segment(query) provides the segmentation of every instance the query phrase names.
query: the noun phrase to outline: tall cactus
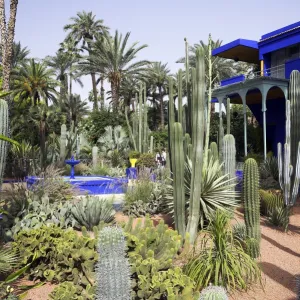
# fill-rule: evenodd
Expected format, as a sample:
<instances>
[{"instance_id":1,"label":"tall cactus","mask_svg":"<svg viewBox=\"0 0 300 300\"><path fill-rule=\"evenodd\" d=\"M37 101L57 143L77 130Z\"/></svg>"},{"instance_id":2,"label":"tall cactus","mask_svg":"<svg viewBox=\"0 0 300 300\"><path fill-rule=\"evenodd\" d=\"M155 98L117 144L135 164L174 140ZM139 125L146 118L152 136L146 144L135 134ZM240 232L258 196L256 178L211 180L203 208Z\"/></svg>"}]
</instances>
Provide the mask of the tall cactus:
<instances>
[{"instance_id":1,"label":"tall cactus","mask_svg":"<svg viewBox=\"0 0 300 300\"><path fill-rule=\"evenodd\" d=\"M169 150L170 162L170 171L173 172L173 168L174 164L173 153L174 147L173 149L174 132L175 114L174 107L173 88L173 82L172 78L169 78L169 96L168 113L169 123L168 128L169 142L169 146L170 152Z\"/></svg>"},{"instance_id":2,"label":"tall cactus","mask_svg":"<svg viewBox=\"0 0 300 300\"><path fill-rule=\"evenodd\" d=\"M216 142L212 142L210 145L210 147L211 157L212 157L214 161L219 160L218 146Z\"/></svg>"},{"instance_id":3,"label":"tall cactus","mask_svg":"<svg viewBox=\"0 0 300 300\"><path fill-rule=\"evenodd\" d=\"M230 134L226 134L223 140L223 151L224 169L224 173L229 175L228 176L230 180L231 179L235 177L236 159L236 153L235 140L234 136Z\"/></svg>"},{"instance_id":4,"label":"tall cactus","mask_svg":"<svg viewBox=\"0 0 300 300\"><path fill-rule=\"evenodd\" d=\"M94 168L96 168L98 163L98 148L97 146L93 146L92 149L92 164Z\"/></svg>"},{"instance_id":5,"label":"tall cactus","mask_svg":"<svg viewBox=\"0 0 300 300\"><path fill-rule=\"evenodd\" d=\"M230 98L228 97L226 101L226 109L227 125L227 129L226 134L230 134L231 123L230 116L231 118L230 111Z\"/></svg>"},{"instance_id":6,"label":"tall cactus","mask_svg":"<svg viewBox=\"0 0 300 300\"><path fill-rule=\"evenodd\" d=\"M203 129L204 125L205 103L205 71L204 58L199 48L196 52L196 75L193 81L192 113L193 113L192 120L192 143L193 147L191 189L190 193L189 212L189 217L187 229L190 235L190 240L193 244L197 235L200 216L200 209L201 185L202 175L203 157L204 135Z\"/></svg>"},{"instance_id":7,"label":"tall cactus","mask_svg":"<svg viewBox=\"0 0 300 300\"><path fill-rule=\"evenodd\" d=\"M249 253L252 258L258 258L260 251L260 241L261 237L260 224L260 211L259 188L259 173L258 166L255 160L251 158L246 160L244 165L243 176L243 194L245 211L244 215L245 219L246 231L248 238L249 236L248 245Z\"/></svg>"},{"instance_id":8,"label":"tall cactus","mask_svg":"<svg viewBox=\"0 0 300 300\"><path fill-rule=\"evenodd\" d=\"M7 136L8 136L8 106L6 101L2 99L0 99L0 135ZM3 179L4 171L6 163L6 159L7 149L8 146L6 141L2 140L0 140L0 190L1 190Z\"/></svg>"},{"instance_id":9,"label":"tall cactus","mask_svg":"<svg viewBox=\"0 0 300 300\"><path fill-rule=\"evenodd\" d=\"M151 134L150 139L150 153L154 153L153 152L154 148L153 150L154 144L154 138Z\"/></svg>"},{"instance_id":10,"label":"tall cactus","mask_svg":"<svg viewBox=\"0 0 300 300\"><path fill-rule=\"evenodd\" d=\"M146 153L147 153L149 149L148 148L148 119L147 112L148 114L147 103L147 96L146 91L147 93L146 87L146 83L144 86L144 97L143 114L143 152Z\"/></svg>"},{"instance_id":11,"label":"tall cactus","mask_svg":"<svg viewBox=\"0 0 300 300\"><path fill-rule=\"evenodd\" d=\"M182 97L182 71L183 70L179 69L178 74L178 122L182 124L183 124L183 114Z\"/></svg>"},{"instance_id":12,"label":"tall cactus","mask_svg":"<svg viewBox=\"0 0 300 300\"><path fill-rule=\"evenodd\" d=\"M99 244L98 248L99 254L99 259L96 266L96 282L97 286L96 295L96 300L113 300L117 299L124 300L130 300L131 289L130 274L130 266L128 260L126 257L126 248L124 235L122 229L115 227L107 227L99 232Z\"/></svg>"},{"instance_id":13,"label":"tall cactus","mask_svg":"<svg viewBox=\"0 0 300 300\"><path fill-rule=\"evenodd\" d=\"M298 142L296 157L295 167L294 169L291 160L291 152L293 152L291 148L291 113L291 104L289 100L286 100L286 139L284 147L284 156L282 152L282 147L281 143L278 143L278 158L279 180L280 186L283 191L285 204L286 206L290 206L294 205L297 199L299 189L300 177L300 142ZM298 130L297 128L294 130Z\"/></svg>"},{"instance_id":14,"label":"tall cactus","mask_svg":"<svg viewBox=\"0 0 300 300\"><path fill-rule=\"evenodd\" d=\"M181 123L176 123L173 125L174 129L173 141L172 143L173 151L172 153L174 161L173 169L174 177L174 187L173 191L174 195L173 194L174 202L174 212L176 231L177 229L179 233L183 238L185 235L185 228L186 224L185 219L185 200L184 179L184 170L185 162L183 146L183 132Z\"/></svg>"},{"instance_id":15,"label":"tall cactus","mask_svg":"<svg viewBox=\"0 0 300 300\"><path fill-rule=\"evenodd\" d=\"M128 129L129 135L135 151L137 151L136 142L135 137L133 133L132 128L129 121L128 114L128 107L126 107L125 110L125 116Z\"/></svg>"},{"instance_id":16,"label":"tall cactus","mask_svg":"<svg viewBox=\"0 0 300 300\"><path fill-rule=\"evenodd\" d=\"M67 129L66 124L62 124L61 127L60 144L60 161L62 165L63 165L66 158L66 154L67 136Z\"/></svg>"},{"instance_id":17,"label":"tall cactus","mask_svg":"<svg viewBox=\"0 0 300 300\"><path fill-rule=\"evenodd\" d=\"M143 132L143 127L142 125L143 117L142 110L143 112L142 105L143 107L142 101L143 97L142 92L143 92L142 83L140 83L139 96L139 102L138 115L139 119L138 136L138 148L139 152L142 152Z\"/></svg>"}]
</instances>

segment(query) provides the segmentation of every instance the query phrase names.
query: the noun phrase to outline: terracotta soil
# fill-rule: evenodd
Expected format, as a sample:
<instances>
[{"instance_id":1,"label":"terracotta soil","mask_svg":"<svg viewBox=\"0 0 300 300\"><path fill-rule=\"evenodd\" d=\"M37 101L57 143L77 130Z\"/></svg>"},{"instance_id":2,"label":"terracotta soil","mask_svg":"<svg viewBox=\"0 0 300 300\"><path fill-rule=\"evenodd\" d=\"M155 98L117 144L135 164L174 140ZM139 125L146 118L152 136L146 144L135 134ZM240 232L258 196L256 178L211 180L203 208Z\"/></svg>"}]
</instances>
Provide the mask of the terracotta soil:
<instances>
[{"instance_id":1,"label":"terracotta soil","mask_svg":"<svg viewBox=\"0 0 300 300\"><path fill-rule=\"evenodd\" d=\"M262 239L261 242L261 256L259 262L263 272L262 274L264 290L259 286L252 286L250 290L246 292L236 292L230 296L230 300L296 300L295 285L295 275L300 274L300 205L293 208L293 214L290 219L289 231L286 233L270 226L263 218L261 224ZM46 285L29 291L28 296L24 299L29 300L48 300L48 295L53 290L55 286L47 283ZM243 214L237 211L236 218L239 221L243 221ZM127 221L127 218L120 214L117 221Z\"/></svg>"}]
</instances>

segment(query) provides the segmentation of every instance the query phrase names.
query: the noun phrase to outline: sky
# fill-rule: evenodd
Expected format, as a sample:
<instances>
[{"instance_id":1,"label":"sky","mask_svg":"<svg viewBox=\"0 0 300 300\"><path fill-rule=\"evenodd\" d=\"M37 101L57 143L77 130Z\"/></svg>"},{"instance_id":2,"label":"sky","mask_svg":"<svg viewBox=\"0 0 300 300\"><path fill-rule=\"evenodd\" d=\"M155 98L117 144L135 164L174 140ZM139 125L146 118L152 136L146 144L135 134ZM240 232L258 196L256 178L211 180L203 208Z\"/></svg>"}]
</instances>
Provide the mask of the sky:
<instances>
[{"instance_id":1,"label":"sky","mask_svg":"<svg viewBox=\"0 0 300 300\"><path fill-rule=\"evenodd\" d=\"M271 0L250 0L246 1L234 0L223 1L219 0L210 1L192 0L92 0L19 0L15 40L20 42L23 47L27 46L30 51L31 57L43 58L48 55L54 55L66 35L63 29L64 25L68 23L70 18L80 11L92 11L98 19L103 19L106 26L110 27L111 33L118 29L122 33L131 32L129 44L137 41L141 44L145 44L149 46L140 52L138 58L166 63L173 74L184 65L175 62L184 55L184 37L191 44L197 43L201 40L207 41L209 32L214 40L218 39L222 40L224 44L239 38L258 40L264 34L295 22L300 21L300 0L277 1ZM73 91L81 95L82 99L87 99L91 86L90 76L83 79L84 87L75 86ZM5 0L8 4L9 0Z\"/></svg>"}]
</instances>

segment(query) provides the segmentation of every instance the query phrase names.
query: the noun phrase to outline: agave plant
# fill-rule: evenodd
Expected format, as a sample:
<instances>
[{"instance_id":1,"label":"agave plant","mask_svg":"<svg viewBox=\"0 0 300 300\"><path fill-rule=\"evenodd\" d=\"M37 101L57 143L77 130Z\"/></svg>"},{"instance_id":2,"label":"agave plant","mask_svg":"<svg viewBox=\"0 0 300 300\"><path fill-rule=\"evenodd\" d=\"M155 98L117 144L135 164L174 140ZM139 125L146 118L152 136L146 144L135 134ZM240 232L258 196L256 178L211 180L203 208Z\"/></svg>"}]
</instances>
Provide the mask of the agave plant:
<instances>
[{"instance_id":1,"label":"agave plant","mask_svg":"<svg viewBox=\"0 0 300 300\"><path fill-rule=\"evenodd\" d=\"M13 252L11 248L7 248L1 247L0 250L0 273L4 274L11 270L14 266L16 266L19 260L19 257Z\"/></svg>"},{"instance_id":2,"label":"agave plant","mask_svg":"<svg viewBox=\"0 0 300 300\"><path fill-rule=\"evenodd\" d=\"M219 209L231 212L238 204L239 193L234 190L235 184L235 178L229 179L226 173L225 176L222 172L223 165L218 162L211 159L207 168L202 169L202 178L201 185L202 183L200 202L200 224L202 228L205 219L206 221L212 213ZM174 215L173 192L173 185L168 185L166 190L164 202L162 200L162 210L166 213ZM185 172L184 176L185 186L186 210L188 210L190 195L192 168L192 164L190 160L188 160L185 166Z\"/></svg>"},{"instance_id":3,"label":"agave plant","mask_svg":"<svg viewBox=\"0 0 300 300\"><path fill-rule=\"evenodd\" d=\"M75 219L81 226L85 226L88 230L92 230L94 226L97 226L102 221L106 223L109 223L114 220L114 216L115 212L113 208L113 203L107 199L101 199L96 197L89 196L79 201L72 209L72 212Z\"/></svg>"}]
</instances>

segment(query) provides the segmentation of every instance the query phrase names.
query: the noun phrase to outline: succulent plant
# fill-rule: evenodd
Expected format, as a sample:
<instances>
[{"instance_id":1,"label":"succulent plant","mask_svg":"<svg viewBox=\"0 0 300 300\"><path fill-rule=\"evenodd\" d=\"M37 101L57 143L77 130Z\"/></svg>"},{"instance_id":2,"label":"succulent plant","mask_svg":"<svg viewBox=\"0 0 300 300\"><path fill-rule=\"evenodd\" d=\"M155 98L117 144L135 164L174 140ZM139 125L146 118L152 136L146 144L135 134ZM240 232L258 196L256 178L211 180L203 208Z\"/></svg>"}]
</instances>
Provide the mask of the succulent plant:
<instances>
[{"instance_id":1,"label":"succulent plant","mask_svg":"<svg viewBox=\"0 0 300 300\"><path fill-rule=\"evenodd\" d=\"M218 146L216 142L212 142L210 145L210 151L211 157L212 157L214 161L219 160L218 147Z\"/></svg>"},{"instance_id":2,"label":"succulent plant","mask_svg":"<svg viewBox=\"0 0 300 300\"><path fill-rule=\"evenodd\" d=\"M0 99L0 135L8 137L8 117L9 119L8 112L8 106L6 101L2 99ZM0 189L1 189L3 178L6 161L7 145L7 141L1 140L0 141Z\"/></svg>"},{"instance_id":3,"label":"succulent plant","mask_svg":"<svg viewBox=\"0 0 300 300\"><path fill-rule=\"evenodd\" d=\"M260 199L261 203L261 210L264 215L268 215L268 212L276 208L280 208L284 207L284 202L283 195L280 191L280 193L276 193L272 191L259 190Z\"/></svg>"},{"instance_id":4,"label":"succulent plant","mask_svg":"<svg viewBox=\"0 0 300 300\"><path fill-rule=\"evenodd\" d=\"M72 213L75 219L79 224L81 226L85 226L88 230L92 230L94 226L97 226L102 221L109 223L113 221L115 212L113 208L113 202L107 199L101 199L95 196L88 196L79 200L72 208Z\"/></svg>"},{"instance_id":5,"label":"succulent plant","mask_svg":"<svg viewBox=\"0 0 300 300\"><path fill-rule=\"evenodd\" d=\"M99 232L99 246L98 244L99 259L96 266L96 282L97 286L96 291L96 300L112 300L116 299L125 300L130 300L131 289L130 274L130 268L128 260L125 250L126 246L123 230L117 227L107 227Z\"/></svg>"},{"instance_id":6,"label":"succulent plant","mask_svg":"<svg viewBox=\"0 0 300 300\"><path fill-rule=\"evenodd\" d=\"M224 174L228 175L229 179L235 178L236 164L236 153L235 140L234 136L230 134L226 134L224 137L223 142L223 150L224 170Z\"/></svg>"},{"instance_id":7,"label":"succulent plant","mask_svg":"<svg viewBox=\"0 0 300 300\"><path fill-rule=\"evenodd\" d=\"M200 296L199 300L228 300L226 289L220 286L213 286L211 285L206 288L202 290Z\"/></svg>"},{"instance_id":8,"label":"succulent plant","mask_svg":"<svg viewBox=\"0 0 300 300\"><path fill-rule=\"evenodd\" d=\"M259 175L258 166L255 160L251 158L246 160L244 165L243 178L243 193L245 212L244 216L245 220L247 235L250 239L249 247L249 253L252 258L257 258L260 252L259 248L261 235L260 230L260 212L259 189Z\"/></svg>"},{"instance_id":9,"label":"succulent plant","mask_svg":"<svg viewBox=\"0 0 300 300\"><path fill-rule=\"evenodd\" d=\"M158 213L160 202L159 204L159 200L155 199L153 200L148 201L150 202L145 202L141 200L136 201L130 204L131 205L126 205L122 211L128 215L138 217L146 216L148 214L153 215L157 213Z\"/></svg>"}]
</instances>

